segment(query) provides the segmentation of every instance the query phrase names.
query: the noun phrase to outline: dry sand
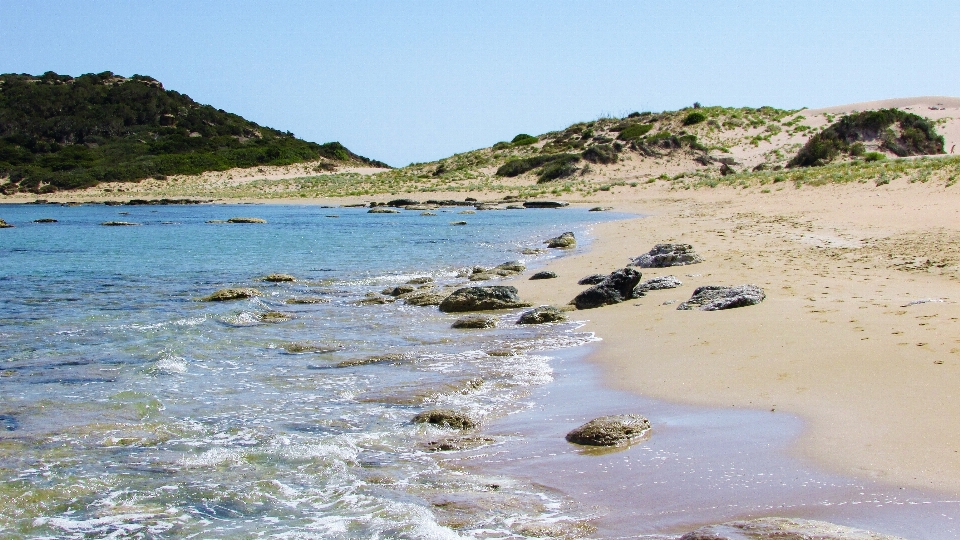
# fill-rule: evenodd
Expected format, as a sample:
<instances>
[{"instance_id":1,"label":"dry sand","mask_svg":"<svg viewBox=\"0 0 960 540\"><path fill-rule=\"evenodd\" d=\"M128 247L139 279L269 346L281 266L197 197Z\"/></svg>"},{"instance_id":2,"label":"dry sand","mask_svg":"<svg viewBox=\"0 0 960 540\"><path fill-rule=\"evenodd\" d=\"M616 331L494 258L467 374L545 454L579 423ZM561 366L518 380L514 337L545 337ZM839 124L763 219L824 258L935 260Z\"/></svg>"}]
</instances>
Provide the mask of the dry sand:
<instances>
[{"instance_id":1,"label":"dry sand","mask_svg":"<svg viewBox=\"0 0 960 540\"><path fill-rule=\"evenodd\" d=\"M575 284L583 276L618 269L659 242L689 242L707 260L702 264L664 269L644 269L644 278L674 274L685 283L680 289L654 291L641 299L578 313L603 340L594 360L600 364L611 386L667 400L722 407L743 407L796 414L806 420L808 428L797 446L798 454L838 472L879 479L897 485L960 492L960 434L954 427L960 412L960 188L898 181L879 187L864 184L793 188L770 192L724 188L684 191L653 190L627 201L612 193L608 200L616 209L637 212L649 217L598 225L588 251L552 262L559 279L515 282L525 300L541 304L565 304L584 288ZM687 300L696 286L708 284L738 285L748 282L764 287L768 298L758 306L718 312L680 311L666 302ZM908 305L923 298L943 301Z\"/></svg>"}]
</instances>

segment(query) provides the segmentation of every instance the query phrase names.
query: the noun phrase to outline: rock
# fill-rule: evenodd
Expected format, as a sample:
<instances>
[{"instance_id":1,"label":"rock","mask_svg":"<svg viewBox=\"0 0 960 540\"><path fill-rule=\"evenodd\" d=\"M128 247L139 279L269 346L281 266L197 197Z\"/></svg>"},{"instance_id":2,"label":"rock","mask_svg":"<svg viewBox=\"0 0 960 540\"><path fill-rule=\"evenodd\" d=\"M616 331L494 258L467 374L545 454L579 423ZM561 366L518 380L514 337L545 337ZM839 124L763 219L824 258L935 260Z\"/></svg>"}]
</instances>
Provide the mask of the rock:
<instances>
[{"instance_id":1,"label":"rock","mask_svg":"<svg viewBox=\"0 0 960 540\"><path fill-rule=\"evenodd\" d=\"M765 298L765 294L761 287L754 285L746 284L738 286L727 286L709 285L696 288L691 299L678 305L678 310L690 310L697 309L705 311L713 311L755 305L761 303Z\"/></svg>"},{"instance_id":2,"label":"rock","mask_svg":"<svg viewBox=\"0 0 960 540\"><path fill-rule=\"evenodd\" d=\"M534 280L553 279L558 277L556 273L551 271L542 271L536 273L529 278L530 280Z\"/></svg>"},{"instance_id":3,"label":"rock","mask_svg":"<svg viewBox=\"0 0 960 540\"><path fill-rule=\"evenodd\" d=\"M520 251L521 254L528 255L538 255L547 252L547 250L542 248L525 248Z\"/></svg>"},{"instance_id":4,"label":"rock","mask_svg":"<svg viewBox=\"0 0 960 540\"><path fill-rule=\"evenodd\" d=\"M317 304L328 303L331 301L327 298L317 297L295 297L285 300L285 304L298 305Z\"/></svg>"},{"instance_id":5,"label":"rock","mask_svg":"<svg viewBox=\"0 0 960 540\"><path fill-rule=\"evenodd\" d=\"M342 346L308 342L290 342L292 343L287 343L282 346L287 353L294 354L317 354L333 352L341 350Z\"/></svg>"},{"instance_id":6,"label":"rock","mask_svg":"<svg viewBox=\"0 0 960 540\"><path fill-rule=\"evenodd\" d=\"M493 203L479 203L475 205L475 210L479 211L501 210L500 209L497 204Z\"/></svg>"},{"instance_id":7,"label":"rock","mask_svg":"<svg viewBox=\"0 0 960 540\"><path fill-rule=\"evenodd\" d=\"M875 533L820 521L774 517L769 517L746 521L736 521L702 527L682 536L680 540L903 540L897 537Z\"/></svg>"},{"instance_id":8,"label":"rock","mask_svg":"<svg viewBox=\"0 0 960 540\"><path fill-rule=\"evenodd\" d=\"M484 281L488 280L493 279L498 276L485 272L481 272L477 273L473 273L467 278L471 281Z\"/></svg>"},{"instance_id":9,"label":"rock","mask_svg":"<svg viewBox=\"0 0 960 540\"><path fill-rule=\"evenodd\" d=\"M663 244L658 244L647 253L638 257L633 260L632 265L644 268L657 268L688 265L703 262L703 260L693 249L691 245L687 244L681 244L665 243Z\"/></svg>"},{"instance_id":10,"label":"rock","mask_svg":"<svg viewBox=\"0 0 960 540\"><path fill-rule=\"evenodd\" d=\"M635 414L626 415L615 415L596 418L573 430L566 435L566 440L575 444L594 446L616 446L626 444L644 435L652 427L645 417Z\"/></svg>"},{"instance_id":11,"label":"rock","mask_svg":"<svg viewBox=\"0 0 960 540\"><path fill-rule=\"evenodd\" d=\"M271 311L260 314L258 317L261 322L270 323L276 323L285 322L291 320L296 317L293 314L276 311Z\"/></svg>"},{"instance_id":12,"label":"rock","mask_svg":"<svg viewBox=\"0 0 960 540\"><path fill-rule=\"evenodd\" d=\"M294 276L286 274L269 274L261 279L268 282L293 282L297 280Z\"/></svg>"},{"instance_id":13,"label":"rock","mask_svg":"<svg viewBox=\"0 0 960 540\"><path fill-rule=\"evenodd\" d=\"M520 205L509 205L505 208L508 210L522 210L526 208Z\"/></svg>"},{"instance_id":14,"label":"rock","mask_svg":"<svg viewBox=\"0 0 960 540\"><path fill-rule=\"evenodd\" d=\"M454 225L456 226L463 225L467 225L467 222L465 221L456 221L454 222L450 222L450 225Z\"/></svg>"},{"instance_id":15,"label":"rock","mask_svg":"<svg viewBox=\"0 0 960 540\"><path fill-rule=\"evenodd\" d=\"M473 315L457 319L451 326L452 328L461 329L479 329L492 328L496 327L496 319L492 317L477 315Z\"/></svg>"},{"instance_id":16,"label":"rock","mask_svg":"<svg viewBox=\"0 0 960 540\"><path fill-rule=\"evenodd\" d=\"M427 443L425 446L428 451L459 451L473 449L477 448L481 446L495 442L494 438L484 437L453 437Z\"/></svg>"},{"instance_id":17,"label":"rock","mask_svg":"<svg viewBox=\"0 0 960 540\"><path fill-rule=\"evenodd\" d=\"M506 275L514 275L522 272L527 268L524 264L518 261L510 261L498 265L491 270L491 272L501 276Z\"/></svg>"},{"instance_id":18,"label":"rock","mask_svg":"<svg viewBox=\"0 0 960 540\"><path fill-rule=\"evenodd\" d=\"M421 204L411 205L403 207L404 210L411 211L429 211L438 209L438 207L433 205Z\"/></svg>"},{"instance_id":19,"label":"rock","mask_svg":"<svg viewBox=\"0 0 960 540\"><path fill-rule=\"evenodd\" d=\"M727 163L722 163L720 168L720 172L721 176L726 176L736 174L737 171Z\"/></svg>"},{"instance_id":20,"label":"rock","mask_svg":"<svg viewBox=\"0 0 960 540\"><path fill-rule=\"evenodd\" d=\"M571 248L576 246L576 240L573 232L563 232L560 236L549 239L545 242L548 248Z\"/></svg>"},{"instance_id":21,"label":"rock","mask_svg":"<svg viewBox=\"0 0 960 540\"><path fill-rule=\"evenodd\" d=\"M405 283L415 285L419 285L431 283L435 280L432 277L424 276L422 277L418 277L410 279Z\"/></svg>"},{"instance_id":22,"label":"rock","mask_svg":"<svg viewBox=\"0 0 960 540\"><path fill-rule=\"evenodd\" d=\"M463 413L447 409L434 409L417 414L413 419L413 423L427 423L439 426L463 430L472 429L477 427L477 423L467 415Z\"/></svg>"},{"instance_id":23,"label":"rock","mask_svg":"<svg viewBox=\"0 0 960 540\"><path fill-rule=\"evenodd\" d=\"M604 281L585 290L576 296L573 302L577 309L589 309L622 302L632 297L634 289L642 277L641 273L631 268L625 268L611 273Z\"/></svg>"},{"instance_id":24,"label":"rock","mask_svg":"<svg viewBox=\"0 0 960 540\"><path fill-rule=\"evenodd\" d=\"M337 218L341 217L339 215L335 215L331 214L332 215L327 215L324 217L329 218Z\"/></svg>"},{"instance_id":25,"label":"rock","mask_svg":"<svg viewBox=\"0 0 960 540\"><path fill-rule=\"evenodd\" d=\"M265 224L268 222L266 220L261 218L241 217L228 218L227 223L238 224Z\"/></svg>"},{"instance_id":26,"label":"rock","mask_svg":"<svg viewBox=\"0 0 960 540\"><path fill-rule=\"evenodd\" d=\"M410 355L399 353L388 353L386 354L376 355L363 358L359 358L342 361L335 365L340 368L347 367L353 367L366 365L391 363L392 364L399 364L411 359Z\"/></svg>"},{"instance_id":27,"label":"rock","mask_svg":"<svg viewBox=\"0 0 960 540\"><path fill-rule=\"evenodd\" d=\"M0 228L14 228L14 226L8 223L1 219L0 220Z\"/></svg>"},{"instance_id":28,"label":"rock","mask_svg":"<svg viewBox=\"0 0 960 540\"><path fill-rule=\"evenodd\" d=\"M523 203L524 208L559 208L569 206L569 203L560 201L528 201Z\"/></svg>"},{"instance_id":29,"label":"rock","mask_svg":"<svg viewBox=\"0 0 960 540\"><path fill-rule=\"evenodd\" d=\"M32 222L36 223L56 223L59 221L58 220L50 218L40 218L42 219L37 219Z\"/></svg>"},{"instance_id":30,"label":"rock","mask_svg":"<svg viewBox=\"0 0 960 540\"><path fill-rule=\"evenodd\" d=\"M404 284L392 288L388 288L381 292L381 294L395 297L411 293L417 290L415 286L411 285Z\"/></svg>"},{"instance_id":31,"label":"rock","mask_svg":"<svg viewBox=\"0 0 960 540\"><path fill-rule=\"evenodd\" d=\"M431 290L427 290L423 291L418 291L405 296L403 301L407 304L417 306L437 306L441 304L443 300L447 298L448 294L446 293L438 293Z\"/></svg>"},{"instance_id":32,"label":"rock","mask_svg":"<svg viewBox=\"0 0 960 540\"><path fill-rule=\"evenodd\" d=\"M396 214L401 212L395 209L382 207L377 207L369 209L367 213L374 214Z\"/></svg>"},{"instance_id":33,"label":"rock","mask_svg":"<svg viewBox=\"0 0 960 540\"><path fill-rule=\"evenodd\" d=\"M400 199L392 200L386 203L387 206L392 207L404 207L418 205L421 203L419 201L411 199L406 199L402 198Z\"/></svg>"},{"instance_id":34,"label":"rock","mask_svg":"<svg viewBox=\"0 0 960 540\"><path fill-rule=\"evenodd\" d=\"M396 298L387 296L383 296L374 292L372 292L367 294L364 298L356 302L359 305L381 305L394 302L396 301Z\"/></svg>"},{"instance_id":35,"label":"rock","mask_svg":"<svg viewBox=\"0 0 960 540\"><path fill-rule=\"evenodd\" d=\"M477 213L473 210L464 210L456 213L460 214L469 215Z\"/></svg>"},{"instance_id":36,"label":"rock","mask_svg":"<svg viewBox=\"0 0 960 540\"><path fill-rule=\"evenodd\" d=\"M520 301L516 288L511 286L481 286L475 287L459 288L440 303L439 308L441 312L459 312L491 310L530 307L529 303Z\"/></svg>"},{"instance_id":37,"label":"rock","mask_svg":"<svg viewBox=\"0 0 960 540\"><path fill-rule=\"evenodd\" d=\"M644 296L648 291L655 290L670 289L678 287L682 285L682 282L674 276L671 275L652 278L641 283L634 288L632 298L638 298Z\"/></svg>"},{"instance_id":38,"label":"rock","mask_svg":"<svg viewBox=\"0 0 960 540\"><path fill-rule=\"evenodd\" d=\"M226 288L215 291L211 295L201 298L201 301L225 301L264 296L263 293L256 289L252 288Z\"/></svg>"},{"instance_id":39,"label":"rock","mask_svg":"<svg viewBox=\"0 0 960 540\"><path fill-rule=\"evenodd\" d=\"M596 212L607 211L612 210L612 207L603 207L597 206L599 207L594 207L589 209L589 212Z\"/></svg>"},{"instance_id":40,"label":"rock","mask_svg":"<svg viewBox=\"0 0 960 540\"><path fill-rule=\"evenodd\" d=\"M426 211L420 213L420 216L436 216L437 214L432 212Z\"/></svg>"},{"instance_id":41,"label":"rock","mask_svg":"<svg viewBox=\"0 0 960 540\"><path fill-rule=\"evenodd\" d=\"M223 220L208 220L204 223L211 224L224 224L228 222L224 220Z\"/></svg>"},{"instance_id":42,"label":"rock","mask_svg":"<svg viewBox=\"0 0 960 540\"><path fill-rule=\"evenodd\" d=\"M490 350L486 353L488 356L499 357L517 356L517 352L509 349L493 349L495 350Z\"/></svg>"},{"instance_id":43,"label":"rock","mask_svg":"<svg viewBox=\"0 0 960 540\"><path fill-rule=\"evenodd\" d=\"M578 281L578 285L595 285L600 283L607 279L607 275L603 274L595 274L583 278Z\"/></svg>"},{"instance_id":44,"label":"rock","mask_svg":"<svg viewBox=\"0 0 960 540\"><path fill-rule=\"evenodd\" d=\"M139 226L140 224L138 223L122 221L109 221L100 223L103 226Z\"/></svg>"},{"instance_id":45,"label":"rock","mask_svg":"<svg viewBox=\"0 0 960 540\"><path fill-rule=\"evenodd\" d=\"M516 324L539 324L564 321L568 318L563 311L553 306L542 306L523 313L518 320Z\"/></svg>"}]
</instances>

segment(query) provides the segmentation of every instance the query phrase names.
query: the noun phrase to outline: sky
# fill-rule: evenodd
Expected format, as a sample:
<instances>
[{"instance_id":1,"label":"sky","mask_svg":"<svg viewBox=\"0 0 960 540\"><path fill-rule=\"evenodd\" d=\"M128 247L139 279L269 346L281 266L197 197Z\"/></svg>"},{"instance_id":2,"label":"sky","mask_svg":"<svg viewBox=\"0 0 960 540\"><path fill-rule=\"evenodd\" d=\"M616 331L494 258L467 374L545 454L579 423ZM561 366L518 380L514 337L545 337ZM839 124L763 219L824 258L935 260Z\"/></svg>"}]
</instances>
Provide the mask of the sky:
<instances>
[{"instance_id":1,"label":"sky","mask_svg":"<svg viewBox=\"0 0 960 540\"><path fill-rule=\"evenodd\" d=\"M785 108L820 107L880 99L928 95L960 96L960 1L892 1L824 0L600 1L306 1L95 1L0 0L0 72L40 74L47 71L73 75L111 71L120 75L146 74L195 100L317 143L338 141L359 154L397 166L434 160L511 139L518 133L538 134L605 116L623 116L634 111L675 110L693 104Z\"/></svg>"}]
</instances>

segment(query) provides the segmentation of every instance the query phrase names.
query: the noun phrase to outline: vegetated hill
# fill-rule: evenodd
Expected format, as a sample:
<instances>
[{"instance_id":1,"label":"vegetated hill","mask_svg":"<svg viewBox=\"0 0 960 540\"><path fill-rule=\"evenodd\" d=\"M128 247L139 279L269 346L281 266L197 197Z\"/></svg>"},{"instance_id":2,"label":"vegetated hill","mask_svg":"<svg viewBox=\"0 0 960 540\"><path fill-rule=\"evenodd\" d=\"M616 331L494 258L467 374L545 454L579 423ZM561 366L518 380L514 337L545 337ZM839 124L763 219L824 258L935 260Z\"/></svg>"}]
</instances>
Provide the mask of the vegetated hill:
<instances>
[{"instance_id":1,"label":"vegetated hill","mask_svg":"<svg viewBox=\"0 0 960 540\"><path fill-rule=\"evenodd\" d=\"M788 165L804 167L824 165L843 153L853 156L865 155L870 151L887 151L901 157L920 155L944 154L944 138L936 133L932 122L920 116L897 109L882 109L851 114L842 118L811 138Z\"/></svg>"},{"instance_id":2,"label":"vegetated hill","mask_svg":"<svg viewBox=\"0 0 960 540\"><path fill-rule=\"evenodd\" d=\"M46 193L92 186L104 181L134 181L176 174L189 174L263 165L283 165L318 160L320 169L335 169L337 164L358 164L379 167L387 165L354 154L337 142L318 144L297 139L294 135L258 125L239 116L195 102L187 95L164 89L160 82L148 76L119 77L110 72L74 77L48 72L41 76L9 74L0 75L0 191L10 194L19 191Z\"/></svg>"}]
</instances>

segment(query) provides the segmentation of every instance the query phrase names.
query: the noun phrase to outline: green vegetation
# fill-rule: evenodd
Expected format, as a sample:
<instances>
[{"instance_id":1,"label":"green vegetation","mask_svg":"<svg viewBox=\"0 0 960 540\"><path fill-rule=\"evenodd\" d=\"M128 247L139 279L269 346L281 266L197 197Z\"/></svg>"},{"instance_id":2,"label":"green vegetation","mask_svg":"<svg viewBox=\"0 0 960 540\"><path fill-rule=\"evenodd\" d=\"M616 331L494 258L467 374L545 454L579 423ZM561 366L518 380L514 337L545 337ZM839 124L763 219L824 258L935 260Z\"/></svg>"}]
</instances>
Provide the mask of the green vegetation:
<instances>
[{"instance_id":1,"label":"green vegetation","mask_svg":"<svg viewBox=\"0 0 960 540\"><path fill-rule=\"evenodd\" d=\"M618 138L622 140L629 140L636 139L645 135L654 128L654 124L633 124L620 131Z\"/></svg>"},{"instance_id":2,"label":"green vegetation","mask_svg":"<svg viewBox=\"0 0 960 540\"><path fill-rule=\"evenodd\" d=\"M615 147L605 144L591 146L581 154L583 159L589 162L599 164L610 164L614 163L619 159Z\"/></svg>"},{"instance_id":3,"label":"green vegetation","mask_svg":"<svg viewBox=\"0 0 960 540\"><path fill-rule=\"evenodd\" d=\"M554 160L547 164L542 170L538 177L538 184L548 182L573 175L578 169L572 164L580 159L574 156L571 158Z\"/></svg>"},{"instance_id":4,"label":"green vegetation","mask_svg":"<svg viewBox=\"0 0 960 540\"><path fill-rule=\"evenodd\" d=\"M516 146L522 146L527 145L534 144L540 140L536 137L532 136L528 134L519 134L510 142Z\"/></svg>"},{"instance_id":5,"label":"green vegetation","mask_svg":"<svg viewBox=\"0 0 960 540\"><path fill-rule=\"evenodd\" d=\"M944 138L937 134L931 122L920 116L897 109L884 109L847 115L812 137L788 165L792 167L805 167L825 165L843 153L854 156L864 151L863 141L879 141L880 147L900 157L915 155L944 154Z\"/></svg>"},{"instance_id":6,"label":"green vegetation","mask_svg":"<svg viewBox=\"0 0 960 540\"><path fill-rule=\"evenodd\" d=\"M703 112L697 111L690 112L684 119L682 124L685 126L689 126L697 124L705 121L708 117Z\"/></svg>"},{"instance_id":7,"label":"green vegetation","mask_svg":"<svg viewBox=\"0 0 960 540\"><path fill-rule=\"evenodd\" d=\"M143 179L265 165L285 165L314 160L351 161L378 167L385 164L355 155L338 142L318 144L297 139L294 135L258 125L233 114L194 102L189 96L164 89L161 83L147 76L120 77L108 72L75 77L48 72L41 76L9 74L0 75L0 176L8 180L0 188L5 193L24 191L43 193L94 186L103 181L138 181Z\"/></svg>"},{"instance_id":8,"label":"green vegetation","mask_svg":"<svg viewBox=\"0 0 960 540\"><path fill-rule=\"evenodd\" d=\"M515 177L555 161L564 162L574 162L580 160L579 156L571 154L549 154L533 156L528 158L516 159L508 161L498 168L496 172L496 176Z\"/></svg>"}]
</instances>

